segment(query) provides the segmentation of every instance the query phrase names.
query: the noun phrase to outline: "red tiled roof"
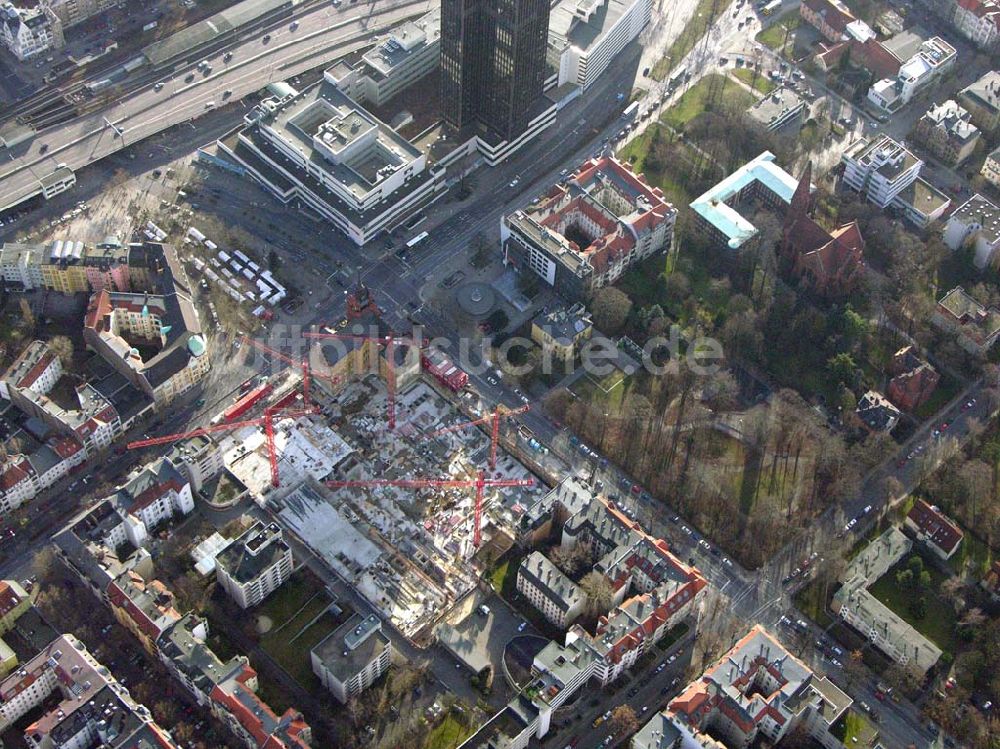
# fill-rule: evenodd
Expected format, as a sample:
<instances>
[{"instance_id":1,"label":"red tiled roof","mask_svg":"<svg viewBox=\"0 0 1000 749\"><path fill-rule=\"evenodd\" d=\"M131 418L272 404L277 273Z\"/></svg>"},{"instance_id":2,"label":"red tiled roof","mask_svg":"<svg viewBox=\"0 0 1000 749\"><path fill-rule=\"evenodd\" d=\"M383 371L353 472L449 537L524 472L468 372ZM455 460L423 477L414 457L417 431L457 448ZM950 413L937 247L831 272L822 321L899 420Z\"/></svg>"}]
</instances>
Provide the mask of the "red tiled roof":
<instances>
[{"instance_id":1,"label":"red tiled roof","mask_svg":"<svg viewBox=\"0 0 1000 749\"><path fill-rule=\"evenodd\" d=\"M913 522L921 532L927 535L931 542L947 554L951 554L964 537L964 533L953 522L922 499L917 499L907 518Z\"/></svg>"},{"instance_id":2,"label":"red tiled roof","mask_svg":"<svg viewBox=\"0 0 1000 749\"><path fill-rule=\"evenodd\" d=\"M7 581L0 581L0 617L5 616L20 604L23 600Z\"/></svg>"},{"instance_id":3,"label":"red tiled roof","mask_svg":"<svg viewBox=\"0 0 1000 749\"><path fill-rule=\"evenodd\" d=\"M19 455L13 461L9 462L6 468L0 476L0 491L8 491L14 487L34 473L34 469L25 456Z\"/></svg>"},{"instance_id":4,"label":"red tiled roof","mask_svg":"<svg viewBox=\"0 0 1000 749\"><path fill-rule=\"evenodd\" d=\"M21 379L16 385L20 388L30 388L41 375L56 358L51 352L45 352L36 363Z\"/></svg>"}]
</instances>

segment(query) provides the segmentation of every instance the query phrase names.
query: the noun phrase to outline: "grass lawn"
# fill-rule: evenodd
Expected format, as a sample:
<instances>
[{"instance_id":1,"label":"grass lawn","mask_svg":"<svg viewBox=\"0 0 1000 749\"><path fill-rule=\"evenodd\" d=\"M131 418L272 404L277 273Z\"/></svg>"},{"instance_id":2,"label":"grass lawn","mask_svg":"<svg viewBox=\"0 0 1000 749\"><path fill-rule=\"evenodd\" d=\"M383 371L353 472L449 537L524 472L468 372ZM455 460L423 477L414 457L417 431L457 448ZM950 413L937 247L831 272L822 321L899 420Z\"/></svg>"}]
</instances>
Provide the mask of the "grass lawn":
<instances>
[{"instance_id":1,"label":"grass lawn","mask_svg":"<svg viewBox=\"0 0 1000 749\"><path fill-rule=\"evenodd\" d=\"M849 709L841 719L830 729L834 736L841 740L845 746L868 746L870 741L874 738L877 729L858 711Z\"/></svg>"},{"instance_id":2,"label":"grass lawn","mask_svg":"<svg viewBox=\"0 0 1000 749\"><path fill-rule=\"evenodd\" d=\"M318 593L326 595L320 583L310 575L299 571L255 609L254 614L268 616L276 627L291 617L311 598Z\"/></svg>"},{"instance_id":3,"label":"grass lawn","mask_svg":"<svg viewBox=\"0 0 1000 749\"><path fill-rule=\"evenodd\" d=\"M423 745L423 749L455 749L470 733L450 712L442 722L427 735Z\"/></svg>"},{"instance_id":4,"label":"grass lawn","mask_svg":"<svg viewBox=\"0 0 1000 749\"><path fill-rule=\"evenodd\" d=\"M340 625L343 621L328 610L306 628L309 619L297 617L293 624L284 628L279 632L265 634L262 638L261 647L285 669L300 685L309 690L320 685L311 668L310 650Z\"/></svg>"},{"instance_id":5,"label":"grass lawn","mask_svg":"<svg viewBox=\"0 0 1000 749\"><path fill-rule=\"evenodd\" d=\"M576 395L582 400L603 406L613 410L618 409L631 384L631 378L617 369L607 375L596 380L592 375L588 375L575 382L572 388Z\"/></svg>"},{"instance_id":6,"label":"grass lawn","mask_svg":"<svg viewBox=\"0 0 1000 749\"><path fill-rule=\"evenodd\" d=\"M705 76L683 94L677 102L665 112L661 119L676 129L681 129L705 110L710 103L710 97L714 95L718 103L729 109L743 111L754 103L754 96L725 75L711 74Z\"/></svg>"},{"instance_id":7,"label":"grass lawn","mask_svg":"<svg viewBox=\"0 0 1000 749\"><path fill-rule=\"evenodd\" d=\"M663 57L653 67L650 73L650 77L658 81L663 81L674 67L680 64L682 59L705 34L713 21L712 10L714 5L716 10L716 17L720 17L727 12L732 0L699 0L694 15L686 24L681 34L674 42Z\"/></svg>"},{"instance_id":8,"label":"grass lawn","mask_svg":"<svg viewBox=\"0 0 1000 749\"><path fill-rule=\"evenodd\" d=\"M766 75L758 71L755 76L754 71L746 68L737 68L732 71L732 75L740 81L761 94L766 95L773 91L776 87L774 83L768 79Z\"/></svg>"},{"instance_id":9,"label":"grass lawn","mask_svg":"<svg viewBox=\"0 0 1000 749\"><path fill-rule=\"evenodd\" d=\"M618 152L617 157L632 164L636 172L642 173L651 184L662 189L667 200L677 205L685 205L692 200L684 185L674 179L669 170L658 171L645 166L645 158L650 149L650 143L654 130L659 130L664 138L671 138L672 136L667 129L657 124L652 124L644 130L640 136L634 139ZM684 144L680 144L683 149L688 150Z\"/></svg>"},{"instance_id":10,"label":"grass lawn","mask_svg":"<svg viewBox=\"0 0 1000 749\"><path fill-rule=\"evenodd\" d=\"M783 15L774 23L766 29L757 34L756 40L773 50L783 53L787 41L787 46L792 46L794 42L794 31L800 26L801 18L797 10L791 10Z\"/></svg>"},{"instance_id":11,"label":"grass lawn","mask_svg":"<svg viewBox=\"0 0 1000 749\"><path fill-rule=\"evenodd\" d=\"M510 600L516 593L517 572L525 555L509 553L501 563L496 566L490 574L490 580L495 590L504 598Z\"/></svg>"},{"instance_id":12,"label":"grass lawn","mask_svg":"<svg viewBox=\"0 0 1000 749\"><path fill-rule=\"evenodd\" d=\"M905 568L913 554L909 554L869 588L872 594L944 651L954 653L957 645L956 636L956 620L952 606L938 596L937 592L945 579L945 575L930 565L925 565L925 569L930 573L931 583L925 594L927 598L927 613L921 620L914 617L910 610L909 603L915 593L898 585L896 579L896 572Z\"/></svg>"}]
</instances>

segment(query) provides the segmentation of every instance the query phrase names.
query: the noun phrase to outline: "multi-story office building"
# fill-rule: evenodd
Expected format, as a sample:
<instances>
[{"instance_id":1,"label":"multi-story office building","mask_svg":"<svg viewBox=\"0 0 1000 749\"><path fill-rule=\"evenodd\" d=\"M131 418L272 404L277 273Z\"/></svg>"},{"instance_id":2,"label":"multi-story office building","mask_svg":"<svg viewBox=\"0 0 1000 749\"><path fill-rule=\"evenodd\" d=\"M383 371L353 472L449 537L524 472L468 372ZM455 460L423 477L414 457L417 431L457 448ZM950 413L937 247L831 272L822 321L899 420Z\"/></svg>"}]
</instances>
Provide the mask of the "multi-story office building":
<instances>
[{"instance_id":1,"label":"multi-story office building","mask_svg":"<svg viewBox=\"0 0 1000 749\"><path fill-rule=\"evenodd\" d=\"M439 67L440 55L440 8L435 8L421 18L407 22L377 40L373 48L364 53L358 62L341 60L328 70L328 76L341 91L357 102L378 107Z\"/></svg>"},{"instance_id":2,"label":"multi-story office building","mask_svg":"<svg viewBox=\"0 0 1000 749\"><path fill-rule=\"evenodd\" d=\"M501 219L501 238L505 264L512 265L520 272L532 272L568 299L585 300L597 289L615 282L629 267L648 257L671 249L677 210L665 200L661 189L650 186L642 176L631 171L628 166L612 157L605 156L587 161L573 174L555 186L535 204L506 216Z\"/></svg>"},{"instance_id":3,"label":"multi-story office building","mask_svg":"<svg viewBox=\"0 0 1000 749\"><path fill-rule=\"evenodd\" d=\"M356 697L373 684L389 668L392 650L390 640L382 633L380 619L372 613L366 616L355 614L311 649L310 656L312 669L323 685L342 703L347 703L349 699Z\"/></svg>"},{"instance_id":4,"label":"multi-story office building","mask_svg":"<svg viewBox=\"0 0 1000 749\"><path fill-rule=\"evenodd\" d=\"M485 0L444 0L441 7L441 50L440 55L443 113L446 121L460 131L474 135L485 144L499 148L512 143L551 124L549 119L539 122L538 117L550 110L554 121L554 106L542 99L547 72L546 55L550 7L548 0L501 0L492 3Z\"/></svg>"},{"instance_id":5,"label":"multi-story office building","mask_svg":"<svg viewBox=\"0 0 1000 749\"><path fill-rule=\"evenodd\" d=\"M404 222L409 216L441 197L446 189L444 163L430 164L428 153L414 145L341 91L336 70L325 72L323 80L300 92L283 83L283 93L265 99L246 114L243 126L218 140L219 148L240 163L252 177L286 204L299 199L360 245Z\"/></svg>"},{"instance_id":6,"label":"multi-story office building","mask_svg":"<svg viewBox=\"0 0 1000 749\"><path fill-rule=\"evenodd\" d=\"M953 100L948 100L940 104L933 105L915 124L912 137L927 148L938 159L952 165L957 165L970 156L980 138L980 131L971 121L971 114Z\"/></svg>"},{"instance_id":7,"label":"multi-story office building","mask_svg":"<svg viewBox=\"0 0 1000 749\"><path fill-rule=\"evenodd\" d=\"M216 570L217 580L224 590L244 609L257 605L287 580L293 572L293 557L289 545L284 541L281 529L274 522L267 525L257 522L216 556Z\"/></svg>"},{"instance_id":8,"label":"multi-story office building","mask_svg":"<svg viewBox=\"0 0 1000 749\"><path fill-rule=\"evenodd\" d=\"M552 7L549 20L548 41L548 58L550 66L558 70L557 85L573 84L585 90L593 84L620 51L637 37L650 21L652 4L650 0L561 0Z\"/></svg>"},{"instance_id":9,"label":"multi-story office building","mask_svg":"<svg viewBox=\"0 0 1000 749\"><path fill-rule=\"evenodd\" d=\"M959 91L957 100L970 114L972 122L984 132L992 133L1000 123L1000 71L993 70L988 72L975 81Z\"/></svg>"},{"instance_id":10,"label":"multi-story office building","mask_svg":"<svg viewBox=\"0 0 1000 749\"><path fill-rule=\"evenodd\" d=\"M760 240L759 230L737 210L745 201L752 200L767 207L785 209L790 203L800 183L774 162L775 156L767 150L725 178L693 201L690 205L698 223L713 244L735 250L749 248Z\"/></svg>"},{"instance_id":11,"label":"multi-story office building","mask_svg":"<svg viewBox=\"0 0 1000 749\"><path fill-rule=\"evenodd\" d=\"M0 42L20 61L28 60L51 49L57 49L63 46L62 24L51 10L44 6L27 9L15 7L11 2L5 2L0 8Z\"/></svg>"}]
</instances>

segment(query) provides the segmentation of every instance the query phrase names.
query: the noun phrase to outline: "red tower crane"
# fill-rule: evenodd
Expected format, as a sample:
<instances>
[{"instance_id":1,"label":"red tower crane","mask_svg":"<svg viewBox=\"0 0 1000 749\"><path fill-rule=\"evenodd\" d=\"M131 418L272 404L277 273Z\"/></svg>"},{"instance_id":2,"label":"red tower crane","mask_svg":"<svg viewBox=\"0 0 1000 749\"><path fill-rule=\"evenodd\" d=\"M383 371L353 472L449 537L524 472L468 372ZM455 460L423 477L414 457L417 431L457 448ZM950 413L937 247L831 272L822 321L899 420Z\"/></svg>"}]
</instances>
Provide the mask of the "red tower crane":
<instances>
[{"instance_id":1,"label":"red tower crane","mask_svg":"<svg viewBox=\"0 0 1000 749\"><path fill-rule=\"evenodd\" d=\"M383 486L418 489L427 488L456 488L475 487L476 493L473 523L473 545L477 550L481 544L481 523L484 492L486 487L534 486L534 479L512 479L508 478L488 479L481 469L475 479L383 479L326 481L326 485L332 488L359 488Z\"/></svg>"},{"instance_id":2,"label":"red tower crane","mask_svg":"<svg viewBox=\"0 0 1000 749\"><path fill-rule=\"evenodd\" d=\"M295 418L316 412L315 407L287 411L272 407L267 407L264 411L264 415L255 419L214 425L189 431L134 441L127 444L127 449L139 449L151 446L166 444L225 431L231 431L250 426L264 426L267 443L272 485L277 488L280 483L279 478L277 456L274 440L274 420L276 416Z\"/></svg>"},{"instance_id":3,"label":"red tower crane","mask_svg":"<svg viewBox=\"0 0 1000 749\"><path fill-rule=\"evenodd\" d=\"M263 343L244 335L243 341L251 345L260 351L270 355L294 368L300 369L302 373L303 391L303 398L305 405L310 406L310 386L311 378L317 376L310 371L308 356L304 356L299 360L294 359L290 356L278 351ZM333 376L318 375L323 378L330 381L332 385L338 384L342 378Z\"/></svg>"},{"instance_id":4,"label":"red tower crane","mask_svg":"<svg viewBox=\"0 0 1000 749\"><path fill-rule=\"evenodd\" d=\"M341 340L357 342L373 341L378 345L386 346L387 374L387 393L388 425L390 430L395 430L395 346L401 343L412 345L412 340L406 337L390 335L362 335L320 332L310 332L303 333L308 338L327 340Z\"/></svg>"},{"instance_id":5,"label":"red tower crane","mask_svg":"<svg viewBox=\"0 0 1000 749\"><path fill-rule=\"evenodd\" d=\"M430 433L428 437L435 437L443 434L481 425L491 422L491 446L489 466L491 470L495 470L499 436L500 418L511 417L524 413L530 409L529 403L514 409L510 409L499 403L492 412L480 418L455 425L442 428Z\"/></svg>"}]
</instances>

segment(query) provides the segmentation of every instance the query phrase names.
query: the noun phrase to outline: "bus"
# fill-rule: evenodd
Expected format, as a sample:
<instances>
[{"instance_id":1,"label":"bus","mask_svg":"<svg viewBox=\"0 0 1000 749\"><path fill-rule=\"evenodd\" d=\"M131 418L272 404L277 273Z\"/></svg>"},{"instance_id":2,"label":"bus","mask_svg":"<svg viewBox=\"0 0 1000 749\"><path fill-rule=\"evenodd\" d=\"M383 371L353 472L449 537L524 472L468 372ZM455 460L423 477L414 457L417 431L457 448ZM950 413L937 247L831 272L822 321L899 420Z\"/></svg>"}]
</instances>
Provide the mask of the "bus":
<instances>
[{"instance_id":1,"label":"bus","mask_svg":"<svg viewBox=\"0 0 1000 749\"><path fill-rule=\"evenodd\" d=\"M761 9L761 15L766 17L771 15L782 6L782 0L772 0L769 2Z\"/></svg>"},{"instance_id":2,"label":"bus","mask_svg":"<svg viewBox=\"0 0 1000 749\"><path fill-rule=\"evenodd\" d=\"M624 119L631 119L637 114L639 107L639 102L636 101L631 104L622 112L621 117Z\"/></svg>"},{"instance_id":3,"label":"bus","mask_svg":"<svg viewBox=\"0 0 1000 749\"><path fill-rule=\"evenodd\" d=\"M412 249L422 242L428 237L428 233L425 230L408 241L405 245L407 249Z\"/></svg>"},{"instance_id":4,"label":"bus","mask_svg":"<svg viewBox=\"0 0 1000 749\"><path fill-rule=\"evenodd\" d=\"M686 72L686 68L683 66L670 74L668 81L668 89L672 90L678 86L682 82Z\"/></svg>"}]
</instances>

